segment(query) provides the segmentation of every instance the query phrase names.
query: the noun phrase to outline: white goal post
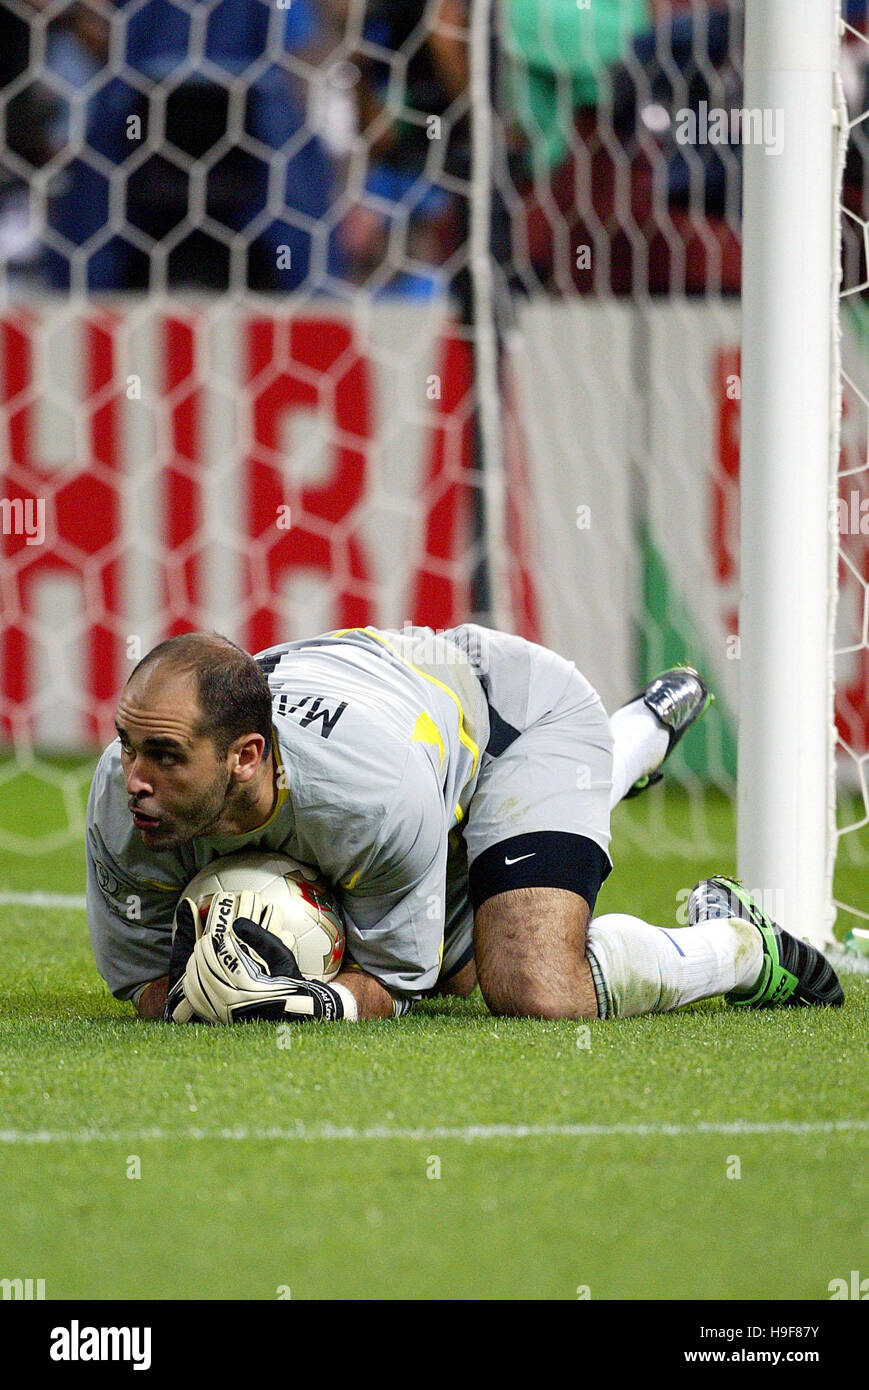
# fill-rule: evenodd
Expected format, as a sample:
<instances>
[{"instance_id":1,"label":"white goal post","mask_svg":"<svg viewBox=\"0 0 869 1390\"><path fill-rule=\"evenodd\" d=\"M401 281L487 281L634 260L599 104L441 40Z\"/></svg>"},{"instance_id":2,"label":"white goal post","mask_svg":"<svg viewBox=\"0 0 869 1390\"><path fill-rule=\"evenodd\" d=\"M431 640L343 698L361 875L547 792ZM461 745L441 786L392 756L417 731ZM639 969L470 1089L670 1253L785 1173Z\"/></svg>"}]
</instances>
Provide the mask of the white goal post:
<instances>
[{"instance_id":1,"label":"white goal post","mask_svg":"<svg viewBox=\"0 0 869 1390\"><path fill-rule=\"evenodd\" d=\"M837 357L839 261L838 211L842 140L848 136L837 87L841 15L840 0L746 0L745 107L780 114L784 133L777 153L749 140L744 145L741 502L740 700L738 803L739 874L750 890L765 893L796 933L822 946L833 939L832 872L836 845L833 674L836 545L830 521L830 498L835 496L840 388Z\"/></svg>"}]
</instances>

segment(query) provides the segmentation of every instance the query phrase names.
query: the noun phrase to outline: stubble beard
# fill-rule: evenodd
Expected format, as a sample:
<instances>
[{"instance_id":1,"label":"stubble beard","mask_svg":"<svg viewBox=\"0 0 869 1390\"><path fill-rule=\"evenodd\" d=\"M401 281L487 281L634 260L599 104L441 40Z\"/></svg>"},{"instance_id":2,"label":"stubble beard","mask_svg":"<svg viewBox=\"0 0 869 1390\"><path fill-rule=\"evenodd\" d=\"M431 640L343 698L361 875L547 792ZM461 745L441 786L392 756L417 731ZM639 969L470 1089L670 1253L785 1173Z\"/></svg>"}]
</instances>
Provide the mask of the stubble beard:
<instances>
[{"instance_id":1,"label":"stubble beard","mask_svg":"<svg viewBox=\"0 0 869 1390\"><path fill-rule=\"evenodd\" d=\"M173 818L174 824L169 827L159 826L156 832L139 831L145 843L150 848L161 850L177 849L197 838L220 833L218 827L227 807L229 789L232 783L232 775L227 768L224 778L216 779L209 792L184 813L181 819Z\"/></svg>"}]
</instances>

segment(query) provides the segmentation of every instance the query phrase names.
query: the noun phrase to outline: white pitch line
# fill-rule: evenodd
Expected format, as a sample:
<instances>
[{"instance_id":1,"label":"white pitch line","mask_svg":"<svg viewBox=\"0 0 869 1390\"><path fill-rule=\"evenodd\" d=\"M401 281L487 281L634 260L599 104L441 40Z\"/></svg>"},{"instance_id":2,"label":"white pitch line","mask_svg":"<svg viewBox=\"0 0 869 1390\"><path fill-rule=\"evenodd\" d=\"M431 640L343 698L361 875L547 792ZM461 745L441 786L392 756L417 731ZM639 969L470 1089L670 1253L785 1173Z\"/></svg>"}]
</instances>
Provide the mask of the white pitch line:
<instances>
[{"instance_id":1,"label":"white pitch line","mask_svg":"<svg viewBox=\"0 0 869 1390\"><path fill-rule=\"evenodd\" d=\"M869 1119L843 1119L830 1121L804 1122L789 1121L771 1122L699 1122L692 1124L599 1124L525 1125L507 1124L413 1127L374 1126L363 1128L323 1125L307 1127L302 1124L291 1127L188 1127L177 1130L155 1127L131 1131L108 1131L89 1129L63 1131L41 1130L0 1130L0 1144L15 1145L113 1143L131 1143L166 1140L249 1142L285 1141L326 1142L415 1141L456 1140L466 1142L508 1139L574 1138L579 1139L619 1137L638 1138L790 1134L805 1135L869 1132Z\"/></svg>"},{"instance_id":2,"label":"white pitch line","mask_svg":"<svg viewBox=\"0 0 869 1390\"><path fill-rule=\"evenodd\" d=\"M0 895L0 905L11 905L30 906L44 908L86 910L86 897L82 895L45 893L41 892L25 892L3 891Z\"/></svg>"}]
</instances>

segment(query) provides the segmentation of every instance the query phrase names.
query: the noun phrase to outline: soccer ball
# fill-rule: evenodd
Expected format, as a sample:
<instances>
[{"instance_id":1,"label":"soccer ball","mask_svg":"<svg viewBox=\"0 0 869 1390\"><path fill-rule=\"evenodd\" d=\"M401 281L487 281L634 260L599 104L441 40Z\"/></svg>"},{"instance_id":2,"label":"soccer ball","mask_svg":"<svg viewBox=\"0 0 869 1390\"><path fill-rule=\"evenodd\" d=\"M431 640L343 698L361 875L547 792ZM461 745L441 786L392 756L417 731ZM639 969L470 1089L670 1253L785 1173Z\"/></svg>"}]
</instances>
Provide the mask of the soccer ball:
<instances>
[{"instance_id":1,"label":"soccer ball","mask_svg":"<svg viewBox=\"0 0 869 1390\"><path fill-rule=\"evenodd\" d=\"M195 900L204 922L213 894L223 891L252 891L279 910L272 929L294 954L300 971L305 978L327 982L338 973L345 949L345 925L330 891L314 869L278 852L243 851L217 859L198 872L181 896Z\"/></svg>"}]
</instances>

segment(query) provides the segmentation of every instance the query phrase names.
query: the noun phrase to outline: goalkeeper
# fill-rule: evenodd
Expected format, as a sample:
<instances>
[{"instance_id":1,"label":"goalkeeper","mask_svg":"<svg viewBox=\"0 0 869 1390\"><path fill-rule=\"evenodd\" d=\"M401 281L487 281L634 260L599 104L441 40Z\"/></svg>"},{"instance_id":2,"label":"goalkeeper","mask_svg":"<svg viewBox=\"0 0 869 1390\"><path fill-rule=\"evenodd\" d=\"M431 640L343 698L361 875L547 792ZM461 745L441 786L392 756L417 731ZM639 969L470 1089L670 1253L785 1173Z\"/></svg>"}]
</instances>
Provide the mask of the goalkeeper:
<instances>
[{"instance_id":1,"label":"goalkeeper","mask_svg":"<svg viewBox=\"0 0 869 1390\"><path fill-rule=\"evenodd\" d=\"M666 1010L721 993L734 1005L841 1004L842 988L822 954L778 928L732 879L705 879L689 898L689 930L675 932L625 914L593 915L599 889L610 871L610 810L620 799L659 779L662 761L711 700L703 680L690 668L667 671L609 719L597 695L571 662L520 638L465 624L440 635L427 628L357 629L289 643L251 657L217 634L191 633L160 643L133 671L117 703L117 739L105 750L94 776L86 818L88 923L98 968L115 996L132 1000L142 1018L224 1021L254 1017L353 1019L395 1016L432 991L468 994L476 982L494 1013L550 1018L621 1017ZM347 964L331 984L302 980L291 952L263 927L262 905L251 893L221 898L221 920L198 932L182 890L205 863L241 849L278 851L317 868L336 889L347 928Z\"/></svg>"}]
</instances>

